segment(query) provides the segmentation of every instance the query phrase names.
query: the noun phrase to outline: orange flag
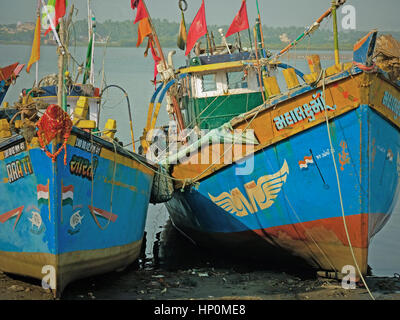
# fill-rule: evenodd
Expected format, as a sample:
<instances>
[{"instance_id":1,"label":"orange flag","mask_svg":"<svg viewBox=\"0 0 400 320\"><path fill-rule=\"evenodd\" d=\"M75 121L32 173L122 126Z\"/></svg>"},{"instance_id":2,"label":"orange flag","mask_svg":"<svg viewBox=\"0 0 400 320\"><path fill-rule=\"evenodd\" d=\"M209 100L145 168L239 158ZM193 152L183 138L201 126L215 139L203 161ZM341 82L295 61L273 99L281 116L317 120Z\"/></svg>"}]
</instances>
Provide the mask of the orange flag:
<instances>
[{"instance_id":1,"label":"orange flag","mask_svg":"<svg viewBox=\"0 0 400 320\"><path fill-rule=\"evenodd\" d=\"M40 43L41 25L41 21L39 16L37 19L34 35L34 38L32 46L31 56L26 70L29 74L31 66L40 59Z\"/></svg>"},{"instance_id":2,"label":"orange flag","mask_svg":"<svg viewBox=\"0 0 400 320\"><path fill-rule=\"evenodd\" d=\"M139 47L143 41L145 37L146 37L151 34L152 34L152 30L150 25L148 17L139 21L138 32L138 38L136 46Z\"/></svg>"}]
</instances>

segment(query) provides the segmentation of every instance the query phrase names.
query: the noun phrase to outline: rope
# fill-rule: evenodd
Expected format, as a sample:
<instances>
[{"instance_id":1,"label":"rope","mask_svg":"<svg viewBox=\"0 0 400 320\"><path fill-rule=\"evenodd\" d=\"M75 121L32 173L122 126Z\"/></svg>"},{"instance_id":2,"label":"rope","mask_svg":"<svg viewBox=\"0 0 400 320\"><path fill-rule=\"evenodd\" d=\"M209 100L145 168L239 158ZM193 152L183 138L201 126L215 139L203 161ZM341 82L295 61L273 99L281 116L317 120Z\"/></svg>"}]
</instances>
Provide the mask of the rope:
<instances>
[{"instance_id":1,"label":"rope","mask_svg":"<svg viewBox=\"0 0 400 320\"><path fill-rule=\"evenodd\" d=\"M329 125L329 121L327 111L325 107L325 118L330 145L333 162L336 176L338 189L341 208L344 226L346 235L349 245L350 250L355 264L362 281L372 300L376 300L375 299L370 290L361 272L357 261L354 252L353 248L348 231L344 210L342 195L340 181L335 156L335 151L333 147L330 130ZM326 90L325 86L326 74L326 70L324 70L323 75L323 83L322 81L324 101L326 101Z\"/></svg>"},{"instance_id":2,"label":"rope","mask_svg":"<svg viewBox=\"0 0 400 320\"><path fill-rule=\"evenodd\" d=\"M111 188L110 205L110 213L112 213L112 204L113 198L114 184L116 172L116 156L117 152L116 149L115 142L113 139L114 153L114 164L113 177L111 181L112 189ZM94 205L93 207L94 201L93 202L94 187L94 183L93 152L93 147L91 147L91 169L92 167L91 174L91 207L93 211L94 209ZM96 223L100 229L104 231L105 230L107 229L110 223L111 219L111 215L110 214L107 223L103 226L102 226L98 223ZM94 134L90 133L91 141L91 146L93 146L93 135ZM101 132L103 131L96 131L96 133ZM95 215L94 212L93 215ZM105 130L108 131L110 130Z\"/></svg>"},{"instance_id":3,"label":"rope","mask_svg":"<svg viewBox=\"0 0 400 320\"><path fill-rule=\"evenodd\" d=\"M312 241L334 271L337 273L337 271L333 264L325 252L318 244L314 238L311 234L312 233L306 233L311 239ZM286 200L295 216L300 223L301 226L305 232L307 231L303 225L303 223L289 200L289 199L285 191L285 187L283 185L282 190ZM275 145L275 150L276 150L275 154L280 168L281 166L281 161L280 161L276 146ZM268 158L267 159L268 163L271 168L272 168L272 166ZM313 255L313 253L310 249L311 255Z\"/></svg>"},{"instance_id":4,"label":"rope","mask_svg":"<svg viewBox=\"0 0 400 320\"><path fill-rule=\"evenodd\" d=\"M371 66L367 66L357 62L353 61L353 64L363 71L367 73L369 73L376 72L377 68L376 64L375 63Z\"/></svg>"},{"instance_id":5,"label":"rope","mask_svg":"<svg viewBox=\"0 0 400 320\"><path fill-rule=\"evenodd\" d=\"M216 96L211 103L196 116L194 120L189 123L190 124L185 127L188 128L195 123L204 112L216 101L219 96ZM219 108L219 106L223 104L230 96L226 96L224 100L222 100L210 114L206 117L201 120L198 124L200 125L215 111ZM197 130L194 128L193 128L183 137L181 139L183 142L188 137L194 132ZM167 153L168 147L168 145L165 149L160 151L160 154L158 158L162 157Z\"/></svg>"},{"instance_id":6,"label":"rope","mask_svg":"<svg viewBox=\"0 0 400 320\"><path fill-rule=\"evenodd\" d=\"M224 157L226 153L232 149L234 144L232 143L228 149L221 155L219 159L216 160L202 172L193 179L191 180L195 181L196 180L205 173L209 170L218 162ZM247 130L250 126L261 110L263 110L263 109L259 107L259 108L247 125L243 131L243 132Z\"/></svg>"}]
</instances>

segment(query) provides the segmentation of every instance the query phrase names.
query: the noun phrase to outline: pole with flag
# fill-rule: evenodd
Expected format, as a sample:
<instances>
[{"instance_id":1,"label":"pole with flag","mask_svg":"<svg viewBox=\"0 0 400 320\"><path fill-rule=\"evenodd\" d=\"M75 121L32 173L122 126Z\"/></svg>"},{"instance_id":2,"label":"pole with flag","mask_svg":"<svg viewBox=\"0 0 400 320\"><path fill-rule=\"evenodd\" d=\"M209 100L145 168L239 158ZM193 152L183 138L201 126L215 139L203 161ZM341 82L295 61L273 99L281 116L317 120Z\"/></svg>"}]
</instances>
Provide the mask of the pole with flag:
<instances>
[{"instance_id":1,"label":"pole with flag","mask_svg":"<svg viewBox=\"0 0 400 320\"><path fill-rule=\"evenodd\" d=\"M252 47L252 44L250 30L247 11L246 0L242 0L242 3L238 13L237 13L225 36L226 38L232 35L233 34L237 33L240 40L240 36L239 32L247 29L249 32L250 47Z\"/></svg>"},{"instance_id":2,"label":"pole with flag","mask_svg":"<svg viewBox=\"0 0 400 320\"><path fill-rule=\"evenodd\" d=\"M185 53L186 57L190 52L196 43L198 39L207 34L207 26L205 12L205 5L204 0L202 0L202 4L193 21L189 29L187 37L186 51Z\"/></svg>"},{"instance_id":3,"label":"pole with flag","mask_svg":"<svg viewBox=\"0 0 400 320\"><path fill-rule=\"evenodd\" d=\"M267 55L265 50L265 46L262 27L261 20L261 18L260 13L258 0L256 0L257 10L258 16L257 21L258 19L258 30L257 35L259 35L259 40L261 43L262 50L263 56L265 59ZM257 42L257 39L254 40Z\"/></svg>"},{"instance_id":4,"label":"pole with flag","mask_svg":"<svg viewBox=\"0 0 400 320\"><path fill-rule=\"evenodd\" d=\"M148 19L148 23L151 30L152 40L149 36L149 41L154 40L155 43L162 62L165 68L167 68L167 64L156 32L147 8L144 2L144 0L131 0L131 5L132 9L137 9L137 12L134 24L146 18Z\"/></svg>"},{"instance_id":5,"label":"pole with flag","mask_svg":"<svg viewBox=\"0 0 400 320\"><path fill-rule=\"evenodd\" d=\"M247 14L246 1L242 0L242 3L239 11L235 17L226 34L225 37L229 37L233 34L238 33L243 30L249 29L248 15Z\"/></svg>"},{"instance_id":6,"label":"pole with flag","mask_svg":"<svg viewBox=\"0 0 400 320\"><path fill-rule=\"evenodd\" d=\"M51 29L55 30L59 23L60 19L60 18L64 17L64 16L66 12L66 7L67 5L66 0L49 0L48 2L48 6L53 6L55 10L55 12L54 23L50 23L50 26L46 31L44 35L46 36ZM47 11L47 6L46 8L46 13L48 16L51 21L50 16Z\"/></svg>"},{"instance_id":7,"label":"pole with flag","mask_svg":"<svg viewBox=\"0 0 400 320\"><path fill-rule=\"evenodd\" d=\"M46 31L45 36L50 29L52 30L57 43L63 55L65 52L61 43L60 39L56 30L56 26L54 25L53 20L52 20L46 5L45 6L44 0L41 0L43 10L44 10L49 22L50 26L48 30Z\"/></svg>"},{"instance_id":8,"label":"pole with flag","mask_svg":"<svg viewBox=\"0 0 400 320\"><path fill-rule=\"evenodd\" d=\"M160 61L162 62L165 69L167 69L167 64L157 34L153 25L147 8L143 0L131 0L131 7L133 10L137 9L136 18L135 16L134 25L139 21L138 34L138 38L137 47L140 45L145 37L148 37L148 43L146 51L145 56L147 55L147 51L151 48L152 55L155 63L154 80L154 84L155 83L158 72L157 66ZM158 56L153 45L153 40L157 46Z\"/></svg>"},{"instance_id":9,"label":"pole with flag","mask_svg":"<svg viewBox=\"0 0 400 320\"><path fill-rule=\"evenodd\" d=\"M38 83L38 62L40 59L40 47L41 29L40 8L40 0L38 0L37 9L37 17L35 29L34 33L34 37L33 41L31 54L26 71L29 73L32 65L36 62L36 86Z\"/></svg>"},{"instance_id":10,"label":"pole with flag","mask_svg":"<svg viewBox=\"0 0 400 320\"><path fill-rule=\"evenodd\" d=\"M57 94L58 104L60 106L66 111L66 106L64 96L64 64L65 52L59 49L58 66L58 73L59 71L58 80L58 90ZM66 0L56 0L56 17L55 21L59 23L59 35L62 47L65 42L64 20L63 18L66 12Z\"/></svg>"}]
</instances>

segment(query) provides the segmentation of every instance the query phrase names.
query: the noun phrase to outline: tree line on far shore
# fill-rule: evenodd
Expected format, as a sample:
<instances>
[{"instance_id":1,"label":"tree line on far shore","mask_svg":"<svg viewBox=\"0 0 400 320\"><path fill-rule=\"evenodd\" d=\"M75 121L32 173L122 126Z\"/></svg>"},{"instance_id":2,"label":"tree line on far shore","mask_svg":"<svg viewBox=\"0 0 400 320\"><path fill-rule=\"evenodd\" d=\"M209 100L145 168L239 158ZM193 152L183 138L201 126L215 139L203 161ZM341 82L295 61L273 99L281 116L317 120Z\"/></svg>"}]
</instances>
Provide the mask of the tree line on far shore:
<instances>
[{"instance_id":1,"label":"tree line on far shore","mask_svg":"<svg viewBox=\"0 0 400 320\"><path fill-rule=\"evenodd\" d=\"M132 47L136 46L137 38L137 27L131 20L121 21L115 21L107 20L103 22L97 22L96 31L96 35L97 41L105 43L109 46ZM288 27L272 27L263 25L263 30L264 38L266 47L270 49L280 49L284 47L291 41L297 38L304 30L304 28L292 26ZM161 43L163 47L175 48L176 46L179 28L179 23L169 21L165 19L152 19ZM33 31L19 28L15 25L0 25L0 43L19 44L31 44L33 37ZM299 49L322 50L328 50L333 49L333 34L331 30L327 29L319 29L310 37L303 40L297 47ZM72 24L70 30L70 45L87 45L88 41L88 28L86 20L79 20ZM367 33L367 31L352 31L339 32L340 48L343 50L352 50L355 43ZM222 28L226 32L228 28L227 24L224 26L208 25L209 33L213 34L215 43L219 45L222 41L217 29ZM243 46L249 46L249 39L248 32L244 31L241 34L241 41ZM400 40L400 32L382 32L392 34L396 39ZM234 43L238 38L233 34L227 41ZM47 39L51 39L51 32ZM146 45L145 41L142 46Z\"/></svg>"}]
</instances>

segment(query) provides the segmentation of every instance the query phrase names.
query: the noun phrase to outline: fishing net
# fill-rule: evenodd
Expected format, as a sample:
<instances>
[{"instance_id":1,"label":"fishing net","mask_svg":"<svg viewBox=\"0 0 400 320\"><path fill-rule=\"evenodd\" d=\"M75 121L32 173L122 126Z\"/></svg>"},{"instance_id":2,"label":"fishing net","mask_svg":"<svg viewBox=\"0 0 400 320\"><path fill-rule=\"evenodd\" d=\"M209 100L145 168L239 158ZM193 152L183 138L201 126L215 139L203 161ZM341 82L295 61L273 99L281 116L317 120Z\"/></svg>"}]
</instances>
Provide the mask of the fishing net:
<instances>
[{"instance_id":1,"label":"fishing net","mask_svg":"<svg viewBox=\"0 0 400 320\"><path fill-rule=\"evenodd\" d=\"M393 36L389 35L383 35L378 38L377 43L376 50L375 48L376 63L378 67L387 72L390 78L394 81L400 80L400 42L396 40Z\"/></svg>"}]
</instances>

